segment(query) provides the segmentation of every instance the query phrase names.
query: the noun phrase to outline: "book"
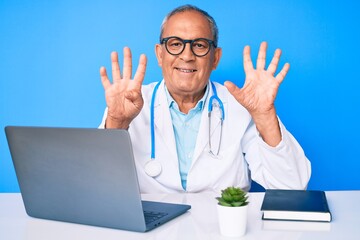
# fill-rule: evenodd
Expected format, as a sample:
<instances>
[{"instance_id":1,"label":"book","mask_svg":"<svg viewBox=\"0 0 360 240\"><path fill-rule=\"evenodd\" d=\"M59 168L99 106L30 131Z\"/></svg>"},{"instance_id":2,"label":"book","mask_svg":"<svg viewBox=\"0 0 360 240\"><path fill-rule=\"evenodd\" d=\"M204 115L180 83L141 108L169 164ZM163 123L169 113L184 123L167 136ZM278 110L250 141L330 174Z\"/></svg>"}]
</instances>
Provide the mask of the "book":
<instances>
[{"instance_id":1,"label":"book","mask_svg":"<svg viewBox=\"0 0 360 240\"><path fill-rule=\"evenodd\" d=\"M262 220L284 220L305 221L309 221L330 222L332 218L330 210L327 202L326 195L324 191L312 190L307 191L301 190L266 190L261 209L263 213Z\"/></svg>"},{"instance_id":2,"label":"book","mask_svg":"<svg viewBox=\"0 0 360 240\"><path fill-rule=\"evenodd\" d=\"M262 229L264 230L277 231L286 231L307 232L330 232L331 230L331 223L329 222L325 222L303 221L282 221L276 220L272 221L266 220L267 221L262 221Z\"/></svg>"}]
</instances>

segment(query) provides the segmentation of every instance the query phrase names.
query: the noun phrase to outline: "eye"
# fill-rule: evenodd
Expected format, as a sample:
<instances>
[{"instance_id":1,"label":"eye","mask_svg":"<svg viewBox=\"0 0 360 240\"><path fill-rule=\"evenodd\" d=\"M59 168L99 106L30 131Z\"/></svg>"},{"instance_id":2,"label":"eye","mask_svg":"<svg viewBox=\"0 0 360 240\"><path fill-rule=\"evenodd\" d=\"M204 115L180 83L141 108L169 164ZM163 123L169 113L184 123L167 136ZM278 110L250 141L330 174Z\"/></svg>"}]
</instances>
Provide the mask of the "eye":
<instances>
[{"instance_id":1,"label":"eye","mask_svg":"<svg viewBox=\"0 0 360 240\"><path fill-rule=\"evenodd\" d=\"M176 47L181 46L182 46L182 43L180 42L174 42L170 44L172 45L170 46L178 46Z\"/></svg>"},{"instance_id":2,"label":"eye","mask_svg":"<svg viewBox=\"0 0 360 240\"><path fill-rule=\"evenodd\" d=\"M175 48L179 48L183 46L183 42L178 39L169 39L167 43L168 47Z\"/></svg>"},{"instance_id":3,"label":"eye","mask_svg":"<svg viewBox=\"0 0 360 240\"><path fill-rule=\"evenodd\" d=\"M197 43L193 45L195 46L193 47L200 48L205 48L205 46L203 44Z\"/></svg>"},{"instance_id":4,"label":"eye","mask_svg":"<svg viewBox=\"0 0 360 240\"><path fill-rule=\"evenodd\" d=\"M193 48L199 49L199 50L203 49L207 49L209 46L208 42L203 40L198 40L193 43Z\"/></svg>"}]
</instances>

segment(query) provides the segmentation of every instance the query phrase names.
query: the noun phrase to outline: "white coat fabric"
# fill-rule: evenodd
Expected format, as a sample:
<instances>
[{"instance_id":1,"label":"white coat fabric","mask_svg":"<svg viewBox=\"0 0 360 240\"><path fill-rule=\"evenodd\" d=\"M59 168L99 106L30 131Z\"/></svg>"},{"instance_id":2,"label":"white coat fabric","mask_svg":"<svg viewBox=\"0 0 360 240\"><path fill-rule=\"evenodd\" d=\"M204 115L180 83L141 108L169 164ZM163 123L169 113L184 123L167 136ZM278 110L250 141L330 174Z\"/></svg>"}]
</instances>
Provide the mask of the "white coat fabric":
<instances>
[{"instance_id":1,"label":"white coat fabric","mask_svg":"<svg viewBox=\"0 0 360 240\"><path fill-rule=\"evenodd\" d=\"M285 128L283 124L279 121L282 137L282 141L275 147L269 146L262 140L250 115L246 109L238 103L223 85L215 83L218 96L224 104L225 119L223 124L222 141L218 157L213 157L209 152L209 138L208 134L209 128L208 110L209 98L214 94L209 83L210 91L206 100L202 116L192 162L187 177L187 192L214 191L219 191L229 186L237 186L248 191L252 179L267 189L277 188L284 189L306 189L311 173L311 166L301 147L295 139ZM154 107L155 137L155 158L161 163L162 171L160 175L154 178L147 175L144 169L146 163L150 161L151 151L150 118L150 105L154 87L157 83L142 86L142 94L144 101L143 108L137 117L133 120L128 129L132 142L141 193L162 193L183 192L181 181L173 127L165 90L164 80L160 85L156 95ZM211 120L212 144L216 151L218 145L220 129L220 109L214 106ZM107 113L106 109L100 129L104 127Z\"/></svg>"}]
</instances>

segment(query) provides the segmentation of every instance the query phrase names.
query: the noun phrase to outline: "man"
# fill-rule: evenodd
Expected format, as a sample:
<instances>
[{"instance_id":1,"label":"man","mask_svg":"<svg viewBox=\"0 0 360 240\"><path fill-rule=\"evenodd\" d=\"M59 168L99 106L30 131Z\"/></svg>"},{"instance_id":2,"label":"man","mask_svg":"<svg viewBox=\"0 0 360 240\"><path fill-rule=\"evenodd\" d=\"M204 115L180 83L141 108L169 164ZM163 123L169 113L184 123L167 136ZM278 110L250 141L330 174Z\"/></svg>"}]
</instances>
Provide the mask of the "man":
<instances>
[{"instance_id":1,"label":"man","mask_svg":"<svg viewBox=\"0 0 360 240\"><path fill-rule=\"evenodd\" d=\"M311 172L310 164L301 148L294 138L285 128L277 116L274 103L279 86L289 70L289 64L285 64L279 73L275 74L281 53L278 48L275 53L269 66L265 69L267 42L261 44L255 69L250 58L250 46L244 48L244 67L246 75L244 86L239 88L229 81L223 85L209 81L211 71L216 69L223 51L217 46L218 32L214 19L204 11L190 5L185 5L170 12L164 20L161 28L160 43L155 46L156 56L164 78L161 82L142 86L146 67L146 57L141 55L135 76L131 80L132 62L130 49L124 47L124 67L121 75L117 53L111 53L113 83L110 82L104 67L99 70L105 93L107 106L101 127L111 128L128 129L132 140L140 188L143 193L219 190L229 186L238 186L246 190L250 188L251 178L266 188L305 189L308 183ZM209 105L212 109L211 114L207 114Z\"/></svg>"}]
</instances>

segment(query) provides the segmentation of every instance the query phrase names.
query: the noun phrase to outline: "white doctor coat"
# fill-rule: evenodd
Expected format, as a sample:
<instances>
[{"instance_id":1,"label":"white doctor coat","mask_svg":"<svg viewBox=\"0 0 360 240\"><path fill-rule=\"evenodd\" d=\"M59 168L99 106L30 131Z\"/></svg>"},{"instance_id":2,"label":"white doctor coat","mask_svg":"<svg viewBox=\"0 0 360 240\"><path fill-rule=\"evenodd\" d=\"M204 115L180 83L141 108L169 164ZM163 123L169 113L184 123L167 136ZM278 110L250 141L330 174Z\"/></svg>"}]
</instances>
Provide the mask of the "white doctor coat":
<instances>
[{"instance_id":1,"label":"white doctor coat","mask_svg":"<svg viewBox=\"0 0 360 240\"><path fill-rule=\"evenodd\" d=\"M262 140L250 115L244 107L238 103L223 85L215 83L218 96L224 104L225 119L223 124L222 141L218 157L212 156L209 152L209 127L208 110L209 99L213 94L211 87L203 110L197 139L191 166L187 178L187 192L214 191L219 191L229 186L237 186L247 190L251 187L251 178L267 189L275 188L288 189L306 189L311 173L311 166L301 147L295 139L285 128L283 124L279 121L282 137L282 141L275 147L269 146ZM160 175L154 178L147 175L144 170L145 164L150 160L151 152L150 117L150 105L155 83L142 86L142 92L144 103L143 108L137 117L130 124L129 131L132 142L141 193L160 193L183 192L180 175L173 127L163 80L157 92L154 107L155 137L155 150L156 160L162 164L162 171ZM212 142L213 146L218 146L220 127L220 109L214 106L211 121ZM104 127L107 113L106 109L100 128Z\"/></svg>"}]
</instances>

